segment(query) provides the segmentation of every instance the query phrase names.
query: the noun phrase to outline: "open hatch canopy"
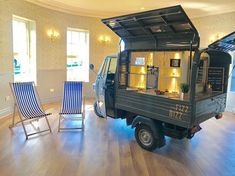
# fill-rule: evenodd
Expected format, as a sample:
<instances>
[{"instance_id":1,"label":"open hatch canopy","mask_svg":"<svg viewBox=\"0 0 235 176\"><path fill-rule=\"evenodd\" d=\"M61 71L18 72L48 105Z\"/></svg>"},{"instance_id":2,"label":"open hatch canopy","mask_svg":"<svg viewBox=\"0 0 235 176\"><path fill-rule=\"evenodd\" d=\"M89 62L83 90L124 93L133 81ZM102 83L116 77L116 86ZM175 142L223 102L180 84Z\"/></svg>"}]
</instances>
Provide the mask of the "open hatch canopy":
<instances>
[{"instance_id":1,"label":"open hatch canopy","mask_svg":"<svg viewBox=\"0 0 235 176\"><path fill-rule=\"evenodd\" d=\"M231 33L220 39L209 45L209 48L212 49L218 50L226 52L230 52L235 51L235 31Z\"/></svg>"},{"instance_id":2,"label":"open hatch canopy","mask_svg":"<svg viewBox=\"0 0 235 176\"><path fill-rule=\"evenodd\" d=\"M105 19L101 20L106 25L120 37L125 43L125 49L128 50L190 50L192 42L192 50L193 50L199 47L199 42L200 40L198 32L186 14L182 7L180 5L176 6L160 9L154 10L138 13L122 16Z\"/></svg>"}]
</instances>

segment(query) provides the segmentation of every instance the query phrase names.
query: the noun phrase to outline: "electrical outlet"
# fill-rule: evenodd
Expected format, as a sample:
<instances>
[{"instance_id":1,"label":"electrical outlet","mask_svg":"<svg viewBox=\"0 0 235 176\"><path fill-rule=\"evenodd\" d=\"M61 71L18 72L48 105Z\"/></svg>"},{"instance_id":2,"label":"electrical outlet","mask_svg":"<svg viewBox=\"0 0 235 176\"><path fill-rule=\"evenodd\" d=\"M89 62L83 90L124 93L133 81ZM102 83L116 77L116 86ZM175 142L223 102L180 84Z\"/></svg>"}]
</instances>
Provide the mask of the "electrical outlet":
<instances>
[{"instance_id":1,"label":"electrical outlet","mask_svg":"<svg viewBox=\"0 0 235 176\"><path fill-rule=\"evenodd\" d=\"M52 88L51 87L50 92L54 92L54 89Z\"/></svg>"},{"instance_id":2,"label":"electrical outlet","mask_svg":"<svg viewBox=\"0 0 235 176\"><path fill-rule=\"evenodd\" d=\"M5 99L5 101L9 101L10 100L10 96L6 96Z\"/></svg>"}]
</instances>

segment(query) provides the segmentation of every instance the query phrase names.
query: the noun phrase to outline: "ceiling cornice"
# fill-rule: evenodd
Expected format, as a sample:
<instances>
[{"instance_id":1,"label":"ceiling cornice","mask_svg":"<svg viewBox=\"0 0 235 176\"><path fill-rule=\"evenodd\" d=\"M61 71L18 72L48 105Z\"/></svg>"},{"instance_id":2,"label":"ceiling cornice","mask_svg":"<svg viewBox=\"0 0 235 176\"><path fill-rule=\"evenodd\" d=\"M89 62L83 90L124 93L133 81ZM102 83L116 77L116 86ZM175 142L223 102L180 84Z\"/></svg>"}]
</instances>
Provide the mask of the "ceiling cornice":
<instances>
[{"instance_id":1,"label":"ceiling cornice","mask_svg":"<svg viewBox=\"0 0 235 176\"><path fill-rule=\"evenodd\" d=\"M26 1L42 7L61 12L73 15L85 16L92 17L101 18L105 18L122 15L133 13L142 11L140 9L136 10L131 10L127 8L122 10L117 11L111 10L106 10L102 11L102 10L91 9L87 9L76 6L77 7L68 4L70 3L65 3L60 1L54 0L24 0ZM226 13L235 12L235 1L230 4L224 5L223 10L219 10L215 8L219 6L213 7L202 7L200 10L200 7L193 7L193 1L192 3L192 7L186 5L191 3L181 1L183 3L183 7L190 18L196 18L214 15L222 14ZM206 8L210 9L204 13L194 13L197 9L202 11ZM145 10L154 10L149 8ZM98 8L101 9L103 8Z\"/></svg>"}]
</instances>

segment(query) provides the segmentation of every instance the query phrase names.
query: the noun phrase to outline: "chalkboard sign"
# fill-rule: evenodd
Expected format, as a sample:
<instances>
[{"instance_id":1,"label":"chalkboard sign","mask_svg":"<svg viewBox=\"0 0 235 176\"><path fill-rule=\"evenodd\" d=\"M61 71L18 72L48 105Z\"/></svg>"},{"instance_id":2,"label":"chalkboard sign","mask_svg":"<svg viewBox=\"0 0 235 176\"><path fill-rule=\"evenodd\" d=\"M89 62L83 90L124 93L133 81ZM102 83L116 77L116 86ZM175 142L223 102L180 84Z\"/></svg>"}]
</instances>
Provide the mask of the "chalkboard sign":
<instances>
[{"instance_id":1,"label":"chalkboard sign","mask_svg":"<svg viewBox=\"0 0 235 176\"><path fill-rule=\"evenodd\" d=\"M197 79L196 83L202 83L203 73L203 67L199 67L198 72Z\"/></svg>"},{"instance_id":2,"label":"chalkboard sign","mask_svg":"<svg viewBox=\"0 0 235 176\"><path fill-rule=\"evenodd\" d=\"M212 91L223 91L224 79L224 68L218 67L209 67L208 70L208 82L212 87Z\"/></svg>"}]
</instances>

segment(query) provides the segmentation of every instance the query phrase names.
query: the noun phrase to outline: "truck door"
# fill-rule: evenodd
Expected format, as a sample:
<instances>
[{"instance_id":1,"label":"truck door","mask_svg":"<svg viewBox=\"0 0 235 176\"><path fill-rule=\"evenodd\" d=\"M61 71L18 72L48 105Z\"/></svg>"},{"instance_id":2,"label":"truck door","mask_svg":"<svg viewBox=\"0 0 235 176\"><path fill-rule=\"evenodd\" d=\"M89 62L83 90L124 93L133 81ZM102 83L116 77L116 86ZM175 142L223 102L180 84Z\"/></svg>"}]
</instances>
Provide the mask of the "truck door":
<instances>
[{"instance_id":1,"label":"truck door","mask_svg":"<svg viewBox=\"0 0 235 176\"><path fill-rule=\"evenodd\" d=\"M116 69L116 64L117 60L116 57L113 57L109 56L107 57L106 57L102 66L98 74L96 81L96 97L95 110L98 114L98 116L105 117L110 114L111 110L112 111L114 110L112 109L114 104L113 99L113 95L110 94L114 93L114 80Z\"/></svg>"},{"instance_id":2,"label":"truck door","mask_svg":"<svg viewBox=\"0 0 235 176\"><path fill-rule=\"evenodd\" d=\"M96 102L94 106L95 108L96 114L101 117L106 117L105 102L105 89L104 89L108 66L109 58L105 58L105 59L101 68L97 76L96 83Z\"/></svg>"},{"instance_id":3,"label":"truck door","mask_svg":"<svg viewBox=\"0 0 235 176\"><path fill-rule=\"evenodd\" d=\"M110 117L115 117L114 108L114 82L116 70L117 62L117 58L115 57L110 57L109 62L107 73L105 85L104 87L105 91L105 99L106 115Z\"/></svg>"}]
</instances>

